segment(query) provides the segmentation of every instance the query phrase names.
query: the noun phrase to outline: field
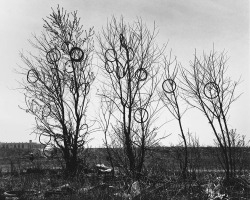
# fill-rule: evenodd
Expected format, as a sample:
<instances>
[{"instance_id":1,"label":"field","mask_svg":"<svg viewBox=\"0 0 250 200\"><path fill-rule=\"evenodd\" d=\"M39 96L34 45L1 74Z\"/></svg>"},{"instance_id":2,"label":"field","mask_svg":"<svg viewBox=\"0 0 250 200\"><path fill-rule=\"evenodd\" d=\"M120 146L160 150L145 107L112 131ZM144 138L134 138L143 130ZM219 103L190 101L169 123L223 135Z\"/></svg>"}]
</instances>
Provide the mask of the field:
<instances>
[{"instance_id":1,"label":"field","mask_svg":"<svg viewBox=\"0 0 250 200\"><path fill-rule=\"evenodd\" d=\"M0 199L15 199L5 193L9 191L16 194L21 199L66 199L129 199L171 199L182 200L195 199L199 200L206 199L228 199L233 200L242 199L250 199L250 152L249 148L239 149L244 153L240 155L245 159L238 162L237 165L236 177L225 182L224 178L223 170L220 166L217 156L218 149L213 147L199 147L199 149L189 149L191 155L189 165L189 175L187 179L183 180L180 175L179 165L181 147L161 147L150 150L146 158L144 172L138 186L121 173L119 173L119 168L117 168L117 172L114 177L110 174L99 174L96 168L96 164L103 164L110 167L105 149L88 149L86 159L84 165L84 170L79 171L78 176L72 179L63 177L63 165L61 160L57 158L50 159L40 156L36 156L32 162L29 158L29 151L23 152L12 150L1 150L0 154L1 158L0 163L1 167L0 190Z\"/></svg>"}]
</instances>

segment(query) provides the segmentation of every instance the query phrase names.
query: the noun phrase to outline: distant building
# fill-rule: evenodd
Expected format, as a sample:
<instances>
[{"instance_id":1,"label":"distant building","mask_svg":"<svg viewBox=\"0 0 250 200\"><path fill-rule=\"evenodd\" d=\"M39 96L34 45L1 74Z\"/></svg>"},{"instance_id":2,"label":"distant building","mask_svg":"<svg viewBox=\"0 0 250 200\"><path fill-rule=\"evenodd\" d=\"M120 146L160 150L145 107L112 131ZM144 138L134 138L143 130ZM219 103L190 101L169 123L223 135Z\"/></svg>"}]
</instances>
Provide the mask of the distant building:
<instances>
[{"instance_id":1,"label":"distant building","mask_svg":"<svg viewBox=\"0 0 250 200\"><path fill-rule=\"evenodd\" d=\"M23 143L24 142L14 143L0 143L0 148L7 149L16 149L14 148L19 149L41 149L45 146L44 145L33 142L31 141L33 140L29 140L29 142Z\"/></svg>"}]
</instances>

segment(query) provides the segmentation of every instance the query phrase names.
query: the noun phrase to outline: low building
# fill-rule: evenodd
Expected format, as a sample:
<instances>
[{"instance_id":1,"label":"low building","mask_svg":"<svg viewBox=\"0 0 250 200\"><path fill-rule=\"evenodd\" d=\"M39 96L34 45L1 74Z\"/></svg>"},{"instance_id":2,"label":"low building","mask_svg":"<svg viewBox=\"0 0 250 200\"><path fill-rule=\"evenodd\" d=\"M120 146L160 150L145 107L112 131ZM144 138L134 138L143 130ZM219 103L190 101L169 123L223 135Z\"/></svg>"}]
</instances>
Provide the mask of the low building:
<instances>
[{"instance_id":1,"label":"low building","mask_svg":"<svg viewBox=\"0 0 250 200\"><path fill-rule=\"evenodd\" d=\"M14 148L19 149L42 149L44 145L37 143L31 141L33 140L29 140L29 142L15 142L11 143L13 142L9 143L0 143L0 148L9 149L16 149Z\"/></svg>"}]
</instances>

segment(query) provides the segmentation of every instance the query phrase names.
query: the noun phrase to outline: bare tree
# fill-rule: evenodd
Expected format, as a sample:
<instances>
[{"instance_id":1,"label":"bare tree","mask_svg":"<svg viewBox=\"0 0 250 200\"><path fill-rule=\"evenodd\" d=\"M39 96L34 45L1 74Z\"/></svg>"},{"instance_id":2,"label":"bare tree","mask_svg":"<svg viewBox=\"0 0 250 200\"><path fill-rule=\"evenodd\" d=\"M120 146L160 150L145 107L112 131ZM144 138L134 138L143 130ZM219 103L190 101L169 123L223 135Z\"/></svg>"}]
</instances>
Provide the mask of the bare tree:
<instances>
[{"instance_id":1,"label":"bare tree","mask_svg":"<svg viewBox=\"0 0 250 200\"><path fill-rule=\"evenodd\" d=\"M233 174L232 145L232 141L230 137L230 131L228 127L228 116L229 110L232 104L240 96L235 96L235 89L239 82L233 82L230 78L226 76L227 64L226 66L227 58L224 52L218 53L213 50L209 54L205 54L199 59L195 52L194 61L190 63L191 69L182 68L181 72L182 74L185 94L186 96L186 101L192 106L200 110L206 117L216 137L216 139L220 147L222 157L222 165L226 173L226 178L230 178Z\"/></svg>"},{"instance_id":2,"label":"bare tree","mask_svg":"<svg viewBox=\"0 0 250 200\"><path fill-rule=\"evenodd\" d=\"M170 57L164 57L163 64L164 73L163 76L162 89L159 91L159 95L164 105L178 122L179 127L180 131L180 135L183 141L184 147L184 158L183 155L182 157L183 153L182 151L179 155L180 161L180 167L182 172L182 176L185 180L187 178L188 168L188 148L187 141L183 128L182 117L186 110L182 111L181 110L180 105L181 107L181 102L182 100L180 92L181 87L178 86L180 86L180 82L178 80L178 73L179 69L177 59L172 57L171 52L169 56ZM179 149L182 150L182 148Z\"/></svg>"},{"instance_id":3,"label":"bare tree","mask_svg":"<svg viewBox=\"0 0 250 200\"><path fill-rule=\"evenodd\" d=\"M40 142L45 145L44 152L46 154L48 148L55 147L60 148L65 162L67 174L75 174L78 163L78 151L83 148L86 142L87 136L91 131L89 122L86 114L88 105L90 88L95 78L92 70L93 34L93 27L88 30L84 30L77 15L77 12L69 13L59 6L55 12L52 8L52 13L45 19L43 26L45 30L40 37L34 35L34 39L30 42L36 52L25 53L21 53L21 57L26 66L21 72L27 79L21 83L24 91L26 105L27 107L26 111L34 116L36 120L36 125L34 129L34 133L38 134Z\"/></svg>"},{"instance_id":4,"label":"bare tree","mask_svg":"<svg viewBox=\"0 0 250 200\"><path fill-rule=\"evenodd\" d=\"M160 80L157 74L159 71L158 61L164 49L159 49L155 43L156 29L154 26L152 33L140 19L135 22L131 25L124 22L122 18L118 21L113 17L102 32L102 36L99 36L100 49L100 58L103 62L102 69L105 78L102 83L101 97L103 102L107 102L106 107L113 110L111 116L112 117L109 131L108 132L112 134L116 144L121 146L124 151L123 161L124 165L127 169L128 175L134 179L139 179L142 171L145 158L146 151L148 147L156 142L156 133L157 127L152 128L152 123L156 118L159 107L159 102L157 98L156 91L157 86Z\"/></svg>"}]
</instances>

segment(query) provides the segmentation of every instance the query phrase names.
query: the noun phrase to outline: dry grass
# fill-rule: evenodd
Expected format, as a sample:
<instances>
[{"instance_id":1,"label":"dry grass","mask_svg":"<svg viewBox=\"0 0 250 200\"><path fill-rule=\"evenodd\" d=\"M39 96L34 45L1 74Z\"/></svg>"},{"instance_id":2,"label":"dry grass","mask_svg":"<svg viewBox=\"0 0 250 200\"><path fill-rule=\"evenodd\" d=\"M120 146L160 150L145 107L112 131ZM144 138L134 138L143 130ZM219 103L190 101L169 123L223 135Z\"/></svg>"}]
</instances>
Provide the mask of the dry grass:
<instances>
[{"instance_id":1,"label":"dry grass","mask_svg":"<svg viewBox=\"0 0 250 200\"><path fill-rule=\"evenodd\" d=\"M60 175L55 175L46 173L48 174L26 174L15 176L8 175L1 177L0 184L1 188L0 192L15 190L25 191L30 190L39 191L39 194L29 197L25 196L20 199L52 199L68 200L93 199L129 199L130 197L129 186L131 182L125 180L121 177L107 179L103 176L99 176L94 174L90 175L79 175L78 178L70 180L69 179L65 179ZM204 174L195 179L182 180L175 174L164 179L157 179L157 176L145 178L140 181L140 186L141 194L132 199L154 200L164 199L189 200L208 200L228 199L232 200L245 199L250 199L250 186L249 184L250 174L245 174L238 177L227 182L224 181L221 173L204 173ZM0 199L4 199L2 194Z\"/></svg>"},{"instance_id":2,"label":"dry grass","mask_svg":"<svg viewBox=\"0 0 250 200\"><path fill-rule=\"evenodd\" d=\"M250 174L249 170L242 171L236 176L230 180L225 181L223 172L216 170L210 170L214 167L207 165L207 171L203 166L190 173L188 179L184 180L181 177L178 168L178 162L174 162L173 158L169 159L167 153L164 152L166 159L158 159L156 154L147 158L146 165L146 169L140 181L140 194L132 199L140 200L158 200L162 199L167 200L217 200L221 199L228 200L245 200L250 199ZM20 199L26 200L33 199L40 200L44 199L55 200L79 200L85 199L94 200L131 199L130 188L132 181L125 177L119 176L114 178L109 176L79 173L77 177L73 179L65 179L62 173L53 173L48 171L44 173L17 174L19 173L9 174L2 174L0 178L0 200L4 199L3 193L6 191L37 191L37 195L23 195ZM157 156L164 158L160 152ZM42 169L44 167L38 166ZM166 160L168 158L168 163Z\"/></svg>"}]
</instances>

